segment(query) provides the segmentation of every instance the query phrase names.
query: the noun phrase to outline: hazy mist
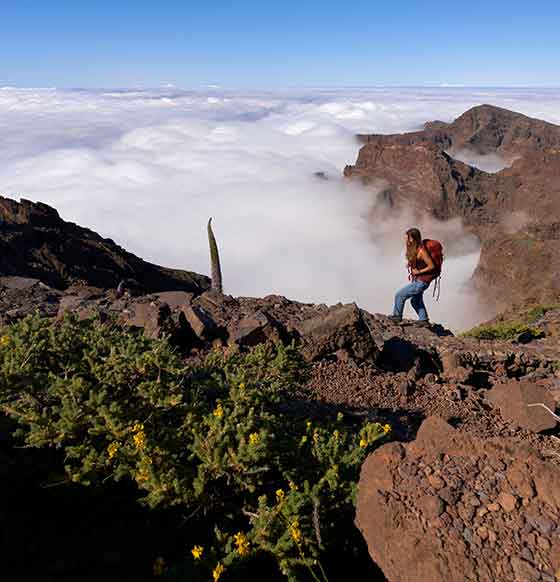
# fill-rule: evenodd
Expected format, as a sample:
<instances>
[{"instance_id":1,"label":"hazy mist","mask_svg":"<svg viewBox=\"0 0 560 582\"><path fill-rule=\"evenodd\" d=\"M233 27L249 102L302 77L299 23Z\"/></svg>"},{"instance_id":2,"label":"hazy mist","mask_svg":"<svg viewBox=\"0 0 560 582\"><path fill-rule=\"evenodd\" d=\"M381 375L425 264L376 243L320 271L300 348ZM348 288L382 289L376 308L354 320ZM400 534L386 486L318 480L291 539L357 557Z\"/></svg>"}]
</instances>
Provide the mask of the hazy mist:
<instances>
[{"instance_id":1,"label":"hazy mist","mask_svg":"<svg viewBox=\"0 0 560 582\"><path fill-rule=\"evenodd\" d=\"M167 265L209 273L205 225L211 215L221 252L226 293L257 296L275 293L299 300L331 303L353 301L373 312L390 312L395 288L406 283L402 235L413 219L406 214L390 219L370 215L376 192L346 182L340 177L345 164L355 162L359 147L353 135L358 132L389 132L413 130L429 119L449 121L473 105L488 102L560 122L560 92L411 89L315 90L247 94L214 89L202 93L171 89L147 91L70 91L0 88L0 192L10 197L44 201L56 207L64 218L92 228L146 259ZM479 250L475 239L465 234L458 221L442 225L427 221L420 225L426 236L440 238L448 250L440 302L426 301L431 317L459 329L480 320L482 309L464 287L476 266ZM314 172L324 172L329 180L313 177Z\"/></svg>"}]
</instances>

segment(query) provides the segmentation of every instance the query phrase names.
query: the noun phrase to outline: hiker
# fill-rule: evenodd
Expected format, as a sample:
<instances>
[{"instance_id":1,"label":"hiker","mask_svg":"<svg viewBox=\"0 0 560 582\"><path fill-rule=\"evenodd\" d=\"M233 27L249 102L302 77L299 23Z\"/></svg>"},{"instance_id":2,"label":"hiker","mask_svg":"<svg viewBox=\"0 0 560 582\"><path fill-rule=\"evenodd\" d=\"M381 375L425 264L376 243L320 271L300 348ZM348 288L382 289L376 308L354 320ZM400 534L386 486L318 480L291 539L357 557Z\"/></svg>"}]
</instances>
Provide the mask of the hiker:
<instances>
[{"instance_id":1,"label":"hiker","mask_svg":"<svg viewBox=\"0 0 560 582\"><path fill-rule=\"evenodd\" d=\"M406 254L410 283L396 292L393 314L390 319L401 322L406 300L410 299L412 306L418 315L420 325L429 325L429 319L423 299L423 294L428 288L433 280L438 278L441 272L441 264L443 260L442 248L440 243L429 239L423 240L420 231L416 228L411 228L405 232L406 248Z\"/></svg>"}]
</instances>

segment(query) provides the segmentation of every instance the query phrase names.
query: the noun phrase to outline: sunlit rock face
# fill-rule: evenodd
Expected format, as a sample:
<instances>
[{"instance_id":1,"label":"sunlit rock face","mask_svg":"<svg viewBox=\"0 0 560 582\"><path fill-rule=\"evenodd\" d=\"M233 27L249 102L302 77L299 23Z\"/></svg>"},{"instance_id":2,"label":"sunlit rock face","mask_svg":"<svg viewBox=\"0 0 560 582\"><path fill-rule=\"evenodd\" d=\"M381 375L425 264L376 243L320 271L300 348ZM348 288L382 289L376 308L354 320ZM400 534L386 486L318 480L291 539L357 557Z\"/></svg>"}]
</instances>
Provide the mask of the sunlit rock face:
<instances>
[{"instance_id":1,"label":"sunlit rock face","mask_svg":"<svg viewBox=\"0 0 560 582\"><path fill-rule=\"evenodd\" d=\"M385 203L393 207L416 208L444 221L459 216L470 231L476 233L482 243L480 262L475 272L474 284L487 302L502 308L514 302L554 300L560 296L560 282L555 274L559 268L560 242L557 217L560 213L560 126L495 107L485 105L469 110L450 124L439 122L426 123L424 131L406 134L361 136L364 142L355 165L346 167L344 175L383 189ZM456 159L447 152L466 150L483 157L492 155L511 160L511 164L492 173L483 171Z\"/></svg>"}]
</instances>

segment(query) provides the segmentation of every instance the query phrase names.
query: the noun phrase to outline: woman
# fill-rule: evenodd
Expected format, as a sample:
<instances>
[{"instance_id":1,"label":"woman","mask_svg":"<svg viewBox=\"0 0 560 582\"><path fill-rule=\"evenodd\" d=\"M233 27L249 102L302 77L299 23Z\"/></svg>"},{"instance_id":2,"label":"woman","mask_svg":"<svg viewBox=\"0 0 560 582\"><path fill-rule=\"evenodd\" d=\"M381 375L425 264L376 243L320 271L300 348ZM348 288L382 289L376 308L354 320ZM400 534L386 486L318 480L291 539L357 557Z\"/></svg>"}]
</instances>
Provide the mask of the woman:
<instances>
[{"instance_id":1,"label":"woman","mask_svg":"<svg viewBox=\"0 0 560 582\"><path fill-rule=\"evenodd\" d=\"M406 245L406 255L411 282L396 293L393 314L390 319L397 321L402 320L403 313L406 300L410 299L412 306L418 315L420 324L429 325L428 315L423 300L423 293L428 288L433 277L431 275L436 269L435 264L430 255L422 243L422 237L420 231L416 228L411 228L405 233Z\"/></svg>"}]
</instances>

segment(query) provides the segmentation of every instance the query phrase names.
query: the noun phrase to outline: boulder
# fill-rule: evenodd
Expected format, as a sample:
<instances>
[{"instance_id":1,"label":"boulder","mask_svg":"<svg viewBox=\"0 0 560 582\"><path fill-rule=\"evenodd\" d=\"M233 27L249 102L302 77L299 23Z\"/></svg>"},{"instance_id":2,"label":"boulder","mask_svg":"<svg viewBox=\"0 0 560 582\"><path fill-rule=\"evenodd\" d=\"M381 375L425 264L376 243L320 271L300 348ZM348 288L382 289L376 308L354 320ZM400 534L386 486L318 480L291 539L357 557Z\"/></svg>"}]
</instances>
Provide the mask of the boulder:
<instances>
[{"instance_id":1,"label":"boulder","mask_svg":"<svg viewBox=\"0 0 560 582\"><path fill-rule=\"evenodd\" d=\"M63 293L47 286L37 279L13 276L15 277L0 277L0 321L5 324L14 322L28 315L36 313L49 317L55 317L58 311L58 305Z\"/></svg>"},{"instance_id":2,"label":"boulder","mask_svg":"<svg viewBox=\"0 0 560 582\"><path fill-rule=\"evenodd\" d=\"M182 291L167 291L153 294L159 301L168 305L172 311L182 308L190 304L190 303L194 297L193 293Z\"/></svg>"},{"instance_id":3,"label":"boulder","mask_svg":"<svg viewBox=\"0 0 560 582\"><path fill-rule=\"evenodd\" d=\"M552 392L545 386L528 381L522 381L503 384L497 384L487 393L486 398L494 407L499 409L501 414L504 419L516 426L537 433L554 428L557 423L553 415L541 406L529 406L542 403L554 412L556 403Z\"/></svg>"},{"instance_id":4,"label":"boulder","mask_svg":"<svg viewBox=\"0 0 560 582\"><path fill-rule=\"evenodd\" d=\"M228 326L229 339L230 343L234 343L240 346L252 346L269 341L279 341L282 336L282 331L279 323L267 313L263 309L232 323Z\"/></svg>"},{"instance_id":5,"label":"boulder","mask_svg":"<svg viewBox=\"0 0 560 582\"><path fill-rule=\"evenodd\" d=\"M191 328L198 338L203 341L212 341L217 335L217 325L207 311L201 307L190 305L184 305L181 309L181 311Z\"/></svg>"},{"instance_id":6,"label":"boulder","mask_svg":"<svg viewBox=\"0 0 560 582\"><path fill-rule=\"evenodd\" d=\"M354 304L344 305L340 304L329 308L324 312L295 324L296 329L302 341L302 351L307 360L315 360L336 354L339 350L344 349L355 358L359 360L376 360L378 349L368 327L362 317L360 309Z\"/></svg>"},{"instance_id":7,"label":"boulder","mask_svg":"<svg viewBox=\"0 0 560 582\"><path fill-rule=\"evenodd\" d=\"M470 379L472 371L463 365L463 361L458 353L450 350L445 350L440 355L440 357L444 378L452 382L465 383Z\"/></svg>"},{"instance_id":8,"label":"boulder","mask_svg":"<svg viewBox=\"0 0 560 582\"><path fill-rule=\"evenodd\" d=\"M10 277L0 277L0 286L6 289L15 290L27 290L32 288L32 287L41 285L41 283L38 279L25 277L14 276Z\"/></svg>"},{"instance_id":9,"label":"boulder","mask_svg":"<svg viewBox=\"0 0 560 582\"><path fill-rule=\"evenodd\" d=\"M171 311L169 307L166 303L160 303L152 301L138 301L131 304L127 309L123 310L122 315L123 323L130 328L137 328L142 329L145 336L152 339L160 338L165 333L173 333L175 326L171 316Z\"/></svg>"},{"instance_id":10,"label":"boulder","mask_svg":"<svg viewBox=\"0 0 560 582\"><path fill-rule=\"evenodd\" d=\"M67 313L73 313L80 319L85 319L97 315L101 315L101 311L99 307L99 302L75 295L66 295L61 298L58 309L57 318L62 318Z\"/></svg>"},{"instance_id":11,"label":"boulder","mask_svg":"<svg viewBox=\"0 0 560 582\"><path fill-rule=\"evenodd\" d=\"M420 427L415 441L406 445L388 443L369 456L362 467L358 490L356 522L367 543L370 554L390 582L461 582L468 580L479 582L553 580L559 557L555 550L560 532L560 469L527 448L508 445L500 439L483 439L454 429L439 417L429 417Z\"/></svg>"}]
</instances>

